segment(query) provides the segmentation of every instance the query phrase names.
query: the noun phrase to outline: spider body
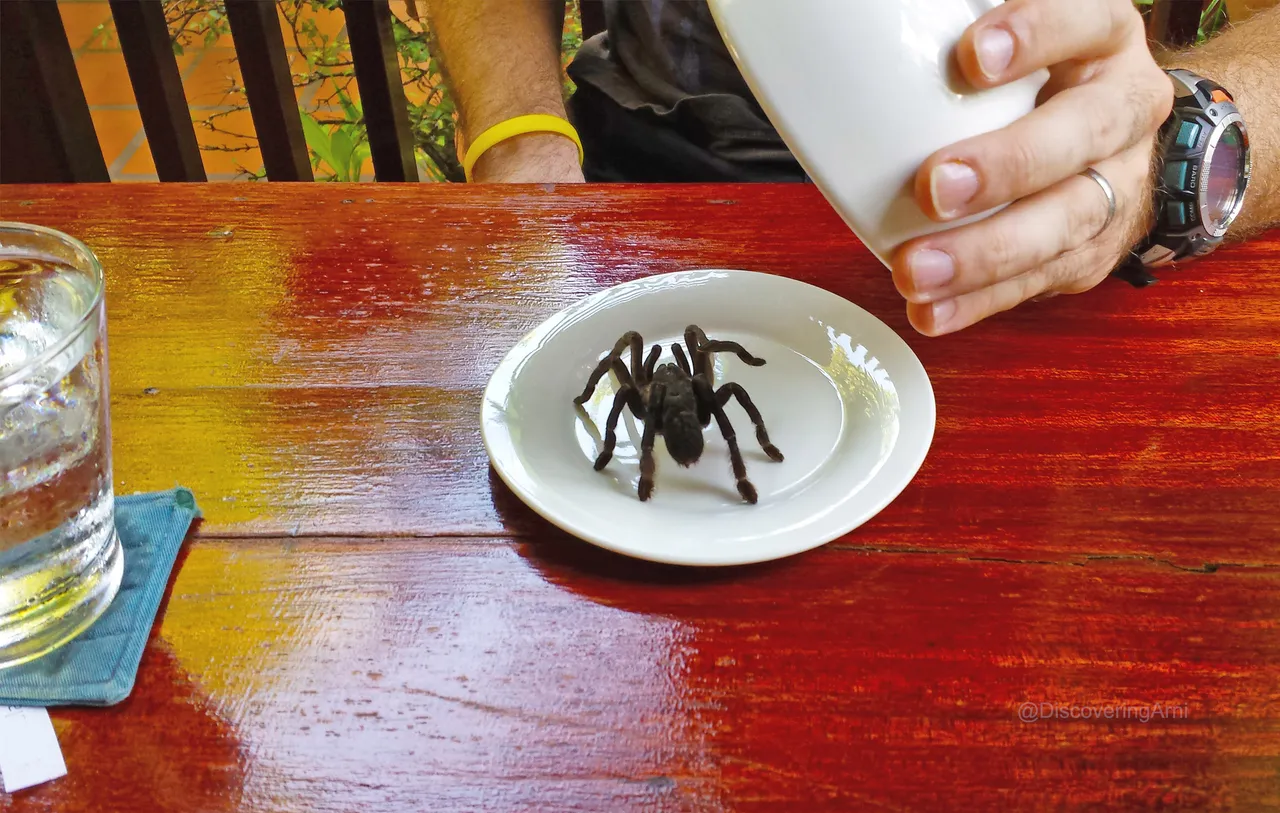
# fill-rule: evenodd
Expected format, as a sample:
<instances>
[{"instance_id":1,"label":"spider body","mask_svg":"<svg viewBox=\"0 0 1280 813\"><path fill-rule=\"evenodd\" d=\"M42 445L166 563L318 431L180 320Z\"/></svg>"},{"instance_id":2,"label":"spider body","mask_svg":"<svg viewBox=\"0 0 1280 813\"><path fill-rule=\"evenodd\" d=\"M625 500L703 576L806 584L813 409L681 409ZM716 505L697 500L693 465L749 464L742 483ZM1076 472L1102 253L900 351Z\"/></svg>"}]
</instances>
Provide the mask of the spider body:
<instances>
[{"instance_id":1,"label":"spider body","mask_svg":"<svg viewBox=\"0 0 1280 813\"><path fill-rule=\"evenodd\" d=\"M620 381L606 426L604 446L593 467L599 472L608 464L616 444L616 426L623 409L628 407L645 426L641 447L639 500L649 500L654 486L653 446L657 435L661 433L670 456L681 466L691 466L701 458L705 445L703 432L713 418L727 443L739 494L752 505L759 500L755 487L749 482L734 430L723 408L735 396L756 427L757 441L772 460L783 461L783 454L770 442L761 414L742 385L731 382L714 389L713 352L732 352L751 367L766 364L735 342L709 340L697 325L689 325L684 334L688 355L678 342L670 346L677 362L656 366L662 346L654 345L642 363L643 339L637 331L627 331L593 371L582 393L573 400L579 407L588 400L602 376L611 369ZM631 368L623 361L623 353L630 349Z\"/></svg>"},{"instance_id":2,"label":"spider body","mask_svg":"<svg viewBox=\"0 0 1280 813\"><path fill-rule=\"evenodd\" d=\"M705 446L703 433L706 423L699 412L692 377L673 364L667 363L662 365L655 370L652 383L648 386L650 393L654 385L661 385L665 390L661 412L656 416L658 422L656 433L661 435L672 458L683 467L691 466L699 460ZM649 392L643 392L643 396L647 397Z\"/></svg>"}]
</instances>

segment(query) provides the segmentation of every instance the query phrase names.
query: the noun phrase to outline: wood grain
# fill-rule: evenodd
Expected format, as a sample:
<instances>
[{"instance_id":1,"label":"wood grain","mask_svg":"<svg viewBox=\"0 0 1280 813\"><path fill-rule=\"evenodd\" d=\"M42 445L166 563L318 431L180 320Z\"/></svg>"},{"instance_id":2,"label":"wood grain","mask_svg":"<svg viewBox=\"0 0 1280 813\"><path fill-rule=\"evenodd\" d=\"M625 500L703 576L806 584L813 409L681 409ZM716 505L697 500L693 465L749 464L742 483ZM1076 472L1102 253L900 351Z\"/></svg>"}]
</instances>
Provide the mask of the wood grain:
<instances>
[{"instance_id":1,"label":"wood grain","mask_svg":"<svg viewBox=\"0 0 1280 813\"><path fill-rule=\"evenodd\" d=\"M938 401L938 430L926 464L900 499L846 541L871 547L936 549L1030 559L1117 555L1151 556L1194 568L1210 563L1279 563L1280 409L1280 241L1270 238L1227 248L1143 291L1111 280L1088 294L1029 304L952 336L930 339L912 332L887 274L811 187L581 187L322 186L293 193L239 185L188 187L171 194L145 186L49 191L9 188L3 216L64 228L90 242L107 267L118 485L124 492L187 484L203 497L209 533L409 535L526 533L541 528L522 514L515 527L496 510L475 415L488 373L526 330L579 297L645 274L702 266L742 267L796 277L844 295L896 328L925 363Z\"/></svg>"},{"instance_id":2,"label":"wood grain","mask_svg":"<svg viewBox=\"0 0 1280 813\"><path fill-rule=\"evenodd\" d=\"M954 556L856 552L831 547L781 563L726 573L676 571L617 559L551 532L535 540L204 540L189 551L142 666L143 683L133 697L113 709L62 711L55 716L70 768L68 779L18 797L15 812L149 810L413 810L428 802L435 810L729 810L1270 809L1276 807L1277 718L1280 713L1280 573L1249 570L1204 575L1148 562L1095 562L1082 566L977 562ZM1025 703L1047 719L1019 719Z\"/></svg>"},{"instance_id":3,"label":"wood grain","mask_svg":"<svg viewBox=\"0 0 1280 813\"><path fill-rule=\"evenodd\" d=\"M107 266L114 449L118 492L191 486L206 513L178 565L132 697L115 708L56 711L69 777L1 800L15 811L216 810L725 810L1280 809L1280 234L1226 248L1142 291L1111 281L1089 293L1025 305L953 336L931 339L913 333L887 274L809 185L541 187L241 184L0 188L0 217L61 228L89 242ZM926 463L899 499L858 530L818 551L767 565L710 572L657 567L614 556L568 538L529 512L489 471L476 422L480 391L500 357L533 325L581 296L641 275L701 266L746 268L797 277L852 299L900 332L928 369L938 402L938 428ZM1024 702L1066 718L1020 721Z\"/></svg>"}]
</instances>

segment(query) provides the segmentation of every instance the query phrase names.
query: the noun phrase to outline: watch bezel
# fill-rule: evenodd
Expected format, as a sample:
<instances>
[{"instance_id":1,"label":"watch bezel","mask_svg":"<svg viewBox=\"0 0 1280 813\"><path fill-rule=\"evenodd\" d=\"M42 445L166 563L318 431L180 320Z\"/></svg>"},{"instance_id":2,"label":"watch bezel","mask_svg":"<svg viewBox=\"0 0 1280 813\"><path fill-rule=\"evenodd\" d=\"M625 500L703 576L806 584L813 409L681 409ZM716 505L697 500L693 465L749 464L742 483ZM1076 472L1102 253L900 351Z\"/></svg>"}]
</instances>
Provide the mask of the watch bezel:
<instances>
[{"instance_id":1,"label":"watch bezel","mask_svg":"<svg viewBox=\"0 0 1280 813\"><path fill-rule=\"evenodd\" d=\"M1209 135L1200 164L1196 196L1200 225L1210 238L1217 239L1223 237L1242 209L1251 171L1251 157L1248 131L1239 111L1232 111L1219 118L1208 113L1214 120L1214 125ZM1233 124L1237 126L1242 138L1243 171L1236 180L1234 197L1226 215L1221 218L1221 225L1215 226L1208 210L1208 176L1218 142L1229 127Z\"/></svg>"}]
</instances>

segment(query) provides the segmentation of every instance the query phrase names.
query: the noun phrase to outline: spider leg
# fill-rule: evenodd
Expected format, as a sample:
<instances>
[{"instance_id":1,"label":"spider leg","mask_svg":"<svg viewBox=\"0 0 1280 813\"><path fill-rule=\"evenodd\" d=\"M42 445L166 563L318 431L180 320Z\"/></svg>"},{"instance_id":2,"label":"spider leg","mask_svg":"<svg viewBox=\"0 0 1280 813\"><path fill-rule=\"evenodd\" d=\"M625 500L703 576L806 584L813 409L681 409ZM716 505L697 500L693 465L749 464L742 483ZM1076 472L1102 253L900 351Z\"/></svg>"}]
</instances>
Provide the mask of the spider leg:
<instances>
[{"instance_id":1,"label":"spider leg","mask_svg":"<svg viewBox=\"0 0 1280 813\"><path fill-rule=\"evenodd\" d=\"M643 342L641 335L636 331L630 331L623 337L629 339L631 355L630 371L637 382L640 380L642 368Z\"/></svg>"},{"instance_id":2,"label":"spider leg","mask_svg":"<svg viewBox=\"0 0 1280 813\"><path fill-rule=\"evenodd\" d=\"M754 356L739 343L731 341L716 340L707 342L700 348L703 352L709 354L717 352L733 352L745 363L751 366L762 366L766 363L764 359Z\"/></svg>"},{"instance_id":3,"label":"spider leg","mask_svg":"<svg viewBox=\"0 0 1280 813\"><path fill-rule=\"evenodd\" d=\"M684 350L679 343L672 343L671 349L678 365L681 370L688 375L692 376L693 372L690 366L689 361L685 354Z\"/></svg>"},{"instance_id":4,"label":"spider leg","mask_svg":"<svg viewBox=\"0 0 1280 813\"><path fill-rule=\"evenodd\" d=\"M692 375L702 374L710 383L714 378L710 355L702 351L702 345L707 342L705 334L697 325L690 325L685 328L684 338L689 354L692 367Z\"/></svg>"},{"instance_id":5,"label":"spider leg","mask_svg":"<svg viewBox=\"0 0 1280 813\"><path fill-rule=\"evenodd\" d=\"M639 393L633 386L625 385L616 393L607 423L603 447L594 464L594 469L599 472L606 466L611 458L616 445L616 426L624 407L630 404L637 417L643 419L644 415L643 407L638 412L635 407L643 405L639 402Z\"/></svg>"},{"instance_id":6,"label":"spider leg","mask_svg":"<svg viewBox=\"0 0 1280 813\"><path fill-rule=\"evenodd\" d=\"M766 363L764 359L754 356L738 342L718 340L709 340L701 329L696 325L689 325L685 332L685 338L691 353L699 352L705 356L706 369L696 371L705 372L708 382L712 380L710 365L710 355L717 352L731 352L737 355L740 360L751 366L761 366Z\"/></svg>"},{"instance_id":7,"label":"spider leg","mask_svg":"<svg viewBox=\"0 0 1280 813\"><path fill-rule=\"evenodd\" d=\"M582 405L589 399L600 379L613 365L615 360L620 360L624 351L629 345L632 349L633 367L637 364L642 344L642 340L639 333L635 331L629 331L617 341L612 351L599 362L592 372L581 394L573 400L575 404Z\"/></svg>"},{"instance_id":8,"label":"spider leg","mask_svg":"<svg viewBox=\"0 0 1280 813\"><path fill-rule=\"evenodd\" d=\"M620 389L629 387L639 390L639 383L634 379L631 373L621 359L615 358L612 363L613 371L618 379Z\"/></svg>"},{"instance_id":9,"label":"spider leg","mask_svg":"<svg viewBox=\"0 0 1280 813\"><path fill-rule=\"evenodd\" d=\"M723 408L732 397L736 398L755 426L757 439L765 453L772 459L779 462L784 459L782 453L771 443L761 414L746 391L740 384L730 382L723 385L716 393L716 401L719 407Z\"/></svg>"},{"instance_id":10,"label":"spider leg","mask_svg":"<svg viewBox=\"0 0 1280 813\"><path fill-rule=\"evenodd\" d=\"M655 344L651 349L649 355L645 361L643 368L644 383L649 383L652 379L658 360L661 354L661 345Z\"/></svg>"},{"instance_id":11,"label":"spider leg","mask_svg":"<svg viewBox=\"0 0 1280 813\"><path fill-rule=\"evenodd\" d=\"M733 427L706 379L696 375L694 379L695 390L700 400L704 400L709 404L718 426L729 448L731 462L739 493L748 503L755 504L758 499L757 490L747 478L746 468L739 449Z\"/></svg>"},{"instance_id":12,"label":"spider leg","mask_svg":"<svg viewBox=\"0 0 1280 813\"><path fill-rule=\"evenodd\" d=\"M701 396L700 386L696 381L701 380L706 386L706 391L712 391L713 388L705 376L700 373L692 377L695 379L694 386L696 399L698 420L703 428L707 427L712 419L712 406L715 402L714 396L710 399Z\"/></svg>"},{"instance_id":13,"label":"spider leg","mask_svg":"<svg viewBox=\"0 0 1280 813\"><path fill-rule=\"evenodd\" d=\"M654 484L655 463L653 457L653 449L657 431L661 418L661 407L665 392L665 386L659 383L652 386L650 390L650 397L646 409L645 429L642 440L640 468L641 473L638 488L638 496L641 501L647 501L651 495Z\"/></svg>"}]
</instances>

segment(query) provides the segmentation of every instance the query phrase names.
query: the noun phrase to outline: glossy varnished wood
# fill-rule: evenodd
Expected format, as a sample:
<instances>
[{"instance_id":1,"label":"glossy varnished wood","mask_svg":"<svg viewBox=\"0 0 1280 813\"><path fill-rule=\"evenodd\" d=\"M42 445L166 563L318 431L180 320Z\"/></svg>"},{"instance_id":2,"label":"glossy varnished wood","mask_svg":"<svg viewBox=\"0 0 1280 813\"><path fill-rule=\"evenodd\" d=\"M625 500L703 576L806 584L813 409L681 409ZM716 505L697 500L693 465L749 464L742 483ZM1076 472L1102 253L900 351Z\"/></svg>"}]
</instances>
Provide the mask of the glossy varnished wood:
<instances>
[{"instance_id":1,"label":"glossy varnished wood","mask_svg":"<svg viewBox=\"0 0 1280 813\"><path fill-rule=\"evenodd\" d=\"M56 711L70 776L3 800L17 810L721 810L1280 809L1280 237L1227 248L1143 291L1110 281L1088 294L1026 305L954 336L929 339L911 332L887 274L809 186L498 187L240 184L201 186L1 187L0 217L54 226L87 240L107 265L114 448L119 492L191 486L207 515L180 560L132 697L114 709ZM583 295L640 275L700 266L747 268L801 278L854 300L900 332L928 368L939 406L936 439L918 476L888 509L838 542L785 562L713 573L662 568L607 555L555 531L519 504L489 471L476 424L480 391L499 358L529 327ZM1166 718L1020 721L1022 703L1139 709L1161 704Z\"/></svg>"},{"instance_id":2,"label":"glossy varnished wood","mask_svg":"<svg viewBox=\"0 0 1280 813\"><path fill-rule=\"evenodd\" d=\"M1205 575L1148 562L1106 561L1079 566L985 562L949 555L870 553L833 547L778 565L729 574L680 574L600 557L553 533L531 543L502 540L207 540L192 546L141 668L143 677L133 697L113 709L64 711L54 715L71 771L68 778L23 798L18 810L420 810L428 799L432 810L909 810L1265 808L1274 804L1280 648L1276 573L1245 571ZM1026 705L1162 709L1160 719L1020 720Z\"/></svg>"}]
</instances>

